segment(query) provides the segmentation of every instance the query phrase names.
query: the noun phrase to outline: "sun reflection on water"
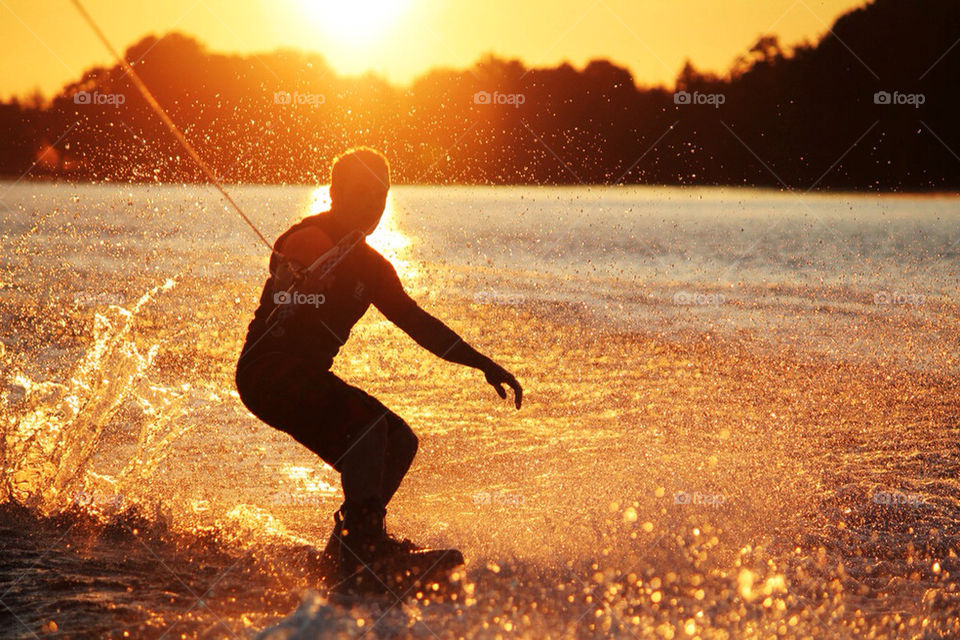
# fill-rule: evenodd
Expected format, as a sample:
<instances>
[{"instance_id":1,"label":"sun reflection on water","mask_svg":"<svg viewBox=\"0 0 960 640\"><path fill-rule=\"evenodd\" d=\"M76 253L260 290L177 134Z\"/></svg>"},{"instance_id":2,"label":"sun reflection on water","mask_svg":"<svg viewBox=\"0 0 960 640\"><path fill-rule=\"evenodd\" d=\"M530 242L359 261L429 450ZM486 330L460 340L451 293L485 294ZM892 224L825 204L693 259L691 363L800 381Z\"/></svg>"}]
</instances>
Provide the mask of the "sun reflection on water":
<instances>
[{"instance_id":1,"label":"sun reflection on water","mask_svg":"<svg viewBox=\"0 0 960 640\"><path fill-rule=\"evenodd\" d=\"M384 214L375 232L367 237L367 244L378 251L391 262L401 276L411 277L416 275L416 266L407 259L412 242L411 238L400 229L397 219L392 192L387 198ZM320 186L313 191L309 208L309 214L314 215L328 211L330 207L329 186Z\"/></svg>"},{"instance_id":2,"label":"sun reflection on water","mask_svg":"<svg viewBox=\"0 0 960 640\"><path fill-rule=\"evenodd\" d=\"M339 494L339 487L326 481L322 478L317 476L316 470L311 467L286 464L281 467L280 472L290 480L299 485L305 491L313 493Z\"/></svg>"}]
</instances>

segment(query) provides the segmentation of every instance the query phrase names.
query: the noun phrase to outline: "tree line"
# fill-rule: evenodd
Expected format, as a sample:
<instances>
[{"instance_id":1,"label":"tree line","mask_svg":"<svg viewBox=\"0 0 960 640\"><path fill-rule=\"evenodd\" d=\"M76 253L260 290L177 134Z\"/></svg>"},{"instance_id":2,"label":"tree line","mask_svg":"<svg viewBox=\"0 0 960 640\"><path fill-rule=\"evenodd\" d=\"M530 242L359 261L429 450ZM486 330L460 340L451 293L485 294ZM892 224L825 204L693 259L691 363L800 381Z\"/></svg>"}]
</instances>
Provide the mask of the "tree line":
<instances>
[{"instance_id":1,"label":"tree line","mask_svg":"<svg viewBox=\"0 0 960 640\"><path fill-rule=\"evenodd\" d=\"M263 55L227 55L208 51L201 42L178 33L145 37L124 54L166 110L222 178L236 183L324 183L331 158L348 146L366 144L384 150L391 159L396 182L491 184L615 183L729 185L876 190L957 189L960 185L960 123L957 116L960 63L960 4L953 0L877 0L840 17L817 43L783 49L775 36L763 35L722 75L700 72L688 61L672 88L639 86L629 71L606 60L594 60L579 70L566 63L553 68L529 68L519 61L488 56L465 70L431 70L404 88L376 76L344 77L332 70L320 56L287 49ZM204 178L148 106L120 66L91 68L52 98L0 102L0 175L111 181L199 181Z\"/></svg>"}]
</instances>

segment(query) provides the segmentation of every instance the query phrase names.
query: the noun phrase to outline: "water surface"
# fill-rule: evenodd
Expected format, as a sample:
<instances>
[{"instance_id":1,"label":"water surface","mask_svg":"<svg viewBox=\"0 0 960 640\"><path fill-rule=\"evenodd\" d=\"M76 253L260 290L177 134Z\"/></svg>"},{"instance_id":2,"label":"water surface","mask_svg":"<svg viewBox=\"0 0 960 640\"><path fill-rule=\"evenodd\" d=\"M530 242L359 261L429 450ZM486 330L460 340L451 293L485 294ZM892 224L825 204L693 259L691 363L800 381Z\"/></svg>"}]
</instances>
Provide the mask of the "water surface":
<instances>
[{"instance_id":1,"label":"water surface","mask_svg":"<svg viewBox=\"0 0 960 640\"><path fill-rule=\"evenodd\" d=\"M283 621L346 635L656 637L934 637L957 632L960 508L957 382L960 199L942 196L795 195L750 189L395 187L383 227L371 241L393 261L415 299L519 376L527 392L522 412L512 411L471 371L434 359L372 310L355 330L334 369L401 414L421 436L420 454L388 513L389 527L422 543L458 546L469 560L457 597L421 596L347 611L328 604L310 562L311 546L324 542L340 495L336 474L291 440L248 415L233 391L232 368L266 273L267 251L208 187L2 183L0 187L0 327L3 424L0 595L15 636L56 629L68 635L247 637ZM271 239L302 215L323 209L325 189L242 186L232 193Z\"/></svg>"}]
</instances>

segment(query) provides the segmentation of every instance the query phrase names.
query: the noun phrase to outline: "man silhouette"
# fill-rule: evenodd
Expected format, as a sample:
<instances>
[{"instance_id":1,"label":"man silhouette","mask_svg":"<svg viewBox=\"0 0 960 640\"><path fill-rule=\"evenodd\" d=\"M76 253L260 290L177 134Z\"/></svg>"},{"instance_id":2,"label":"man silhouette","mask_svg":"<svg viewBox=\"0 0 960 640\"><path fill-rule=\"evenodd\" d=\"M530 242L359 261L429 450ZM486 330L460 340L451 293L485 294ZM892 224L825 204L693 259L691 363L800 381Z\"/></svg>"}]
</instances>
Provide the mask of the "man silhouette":
<instances>
[{"instance_id":1,"label":"man silhouette","mask_svg":"<svg viewBox=\"0 0 960 640\"><path fill-rule=\"evenodd\" d=\"M516 409L521 407L522 389L513 375L463 341L455 332L421 308L405 292L393 266L364 241L382 218L390 182L387 158L373 149L363 147L349 150L334 161L331 174L330 211L302 219L276 239L268 277L238 362L235 383L245 407L266 423L291 435L339 472L345 501L334 515L335 525L325 554L339 559L341 575L349 576L371 570L386 557L407 557L420 551L414 544L387 536L384 521L387 506L410 466L418 448L418 439L406 422L376 399L329 372L335 356L371 303L423 347L443 359L479 369L501 397L506 398L505 385L513 389Z\"/></svg>"}]
</instances>

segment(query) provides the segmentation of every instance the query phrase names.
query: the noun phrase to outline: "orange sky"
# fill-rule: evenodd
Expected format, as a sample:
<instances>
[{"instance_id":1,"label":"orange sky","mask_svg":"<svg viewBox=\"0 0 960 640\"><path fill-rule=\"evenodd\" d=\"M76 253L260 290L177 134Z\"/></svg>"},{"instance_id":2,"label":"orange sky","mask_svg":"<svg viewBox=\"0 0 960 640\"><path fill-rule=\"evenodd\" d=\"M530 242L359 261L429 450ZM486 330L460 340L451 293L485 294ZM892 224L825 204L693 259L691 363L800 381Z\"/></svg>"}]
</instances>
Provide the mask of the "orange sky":
<instances>
[{"instance_id":1,"label":"orange sky","mask_svg":"<svg viewBox=\"0 0 960 640\"><path fill-rule=\"evenodd\" d=\"M578 66L599 56L629 67L640 84L671 83L687 56L701 69L722 70L761 33L777 33L785 45L820 37L840 13L864 3L860 0L161 0L84 0L84 4L115 45L122 50L144 35L177 29L195 36L215 50L246 53L293 47L321 52L342 74L373 70L400 84L433 66L465 67L487 52L519 58L532 65L553 65L565 59ZM108 65L111 59L81 20L69 0L0 0L0 40L4 55L0 71L0 96L24 95L36 88L49 95L93 64ZM370 24L369 16L382 16Z\"/></svg>"}]
</instances>

